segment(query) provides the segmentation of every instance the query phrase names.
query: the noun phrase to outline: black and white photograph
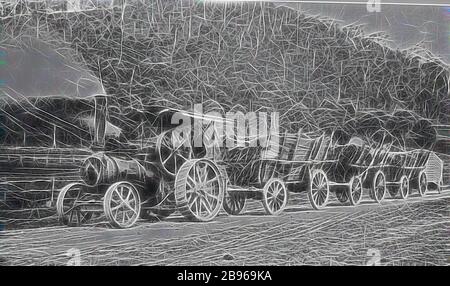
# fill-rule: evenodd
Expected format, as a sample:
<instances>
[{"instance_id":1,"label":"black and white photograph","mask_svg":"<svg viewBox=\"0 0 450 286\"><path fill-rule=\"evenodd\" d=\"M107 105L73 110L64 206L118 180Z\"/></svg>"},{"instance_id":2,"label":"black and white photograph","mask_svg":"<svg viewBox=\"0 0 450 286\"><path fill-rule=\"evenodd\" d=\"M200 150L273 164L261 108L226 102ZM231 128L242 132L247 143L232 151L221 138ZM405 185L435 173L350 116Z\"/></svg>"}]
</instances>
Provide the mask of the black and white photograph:
<instances>
[{"instance_id":1,"label":"black and white photograph","mask_svg":"<svg viewBox=\"0 0 450 286\"><path fill-rule=\"evenodd\" d=\"M246 271L246 266L450 266L450 1L354 0L344 1L152 0L0 0L0 266L191 266L238 267L239 271L195 273L183 270L169 279L210 283L216 280L275 280L271 269Z\"/></svg>"}]
</instances>

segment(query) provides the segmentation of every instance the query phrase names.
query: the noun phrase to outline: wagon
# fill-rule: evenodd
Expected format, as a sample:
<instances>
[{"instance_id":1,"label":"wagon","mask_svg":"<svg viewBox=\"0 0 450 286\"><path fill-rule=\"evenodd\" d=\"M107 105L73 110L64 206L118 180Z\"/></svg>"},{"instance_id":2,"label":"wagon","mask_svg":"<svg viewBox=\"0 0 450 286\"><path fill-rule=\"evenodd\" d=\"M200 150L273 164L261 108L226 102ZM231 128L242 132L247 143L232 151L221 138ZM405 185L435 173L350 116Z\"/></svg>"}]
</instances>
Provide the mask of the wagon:
<instances>
[{"instance_id":1,"label":"wagon","mask_svg":"<svg viewBox=\"0 0 450 286\"><path fill-rule=\"evenodd\" d=\"M357 191L357 199L353 198L354 192L353 192L355 181L357 186L361 186L362 191L368 189L370 197L377 203L381 203L389 192L393 199L398 195L403 199L407 199L412 190L417 190L418 195L423 196L427 193L429 184L429 178L433 178L432 180L440 189L442 185L442 162L435 153L427 150L393 151L394 147L392 144L385 144L381 143L374 147L363 144L362 145L354 146L346 152L352 155L347 155L343 152L338 150L338 154L344 158L338 159L338 167L344 171L344 175L339 179L344 181L343 186L348 181L348 187L336 192L337 197L340 202L344 203L348 201L353 205L358 205L362 197ZM330 183L338 186L343 184Z\"/></svg>"},{"instance_id":2,"label":"wagon","mask_svg":"<svg viewBox=\"0 0 450 286\"><path fill-rule=\"evenodd\" d=\"M247 199L253 199L260 200L268 214L275 215L281 213L287 204L289 191L296 192L306 190L312 206L317 209L325 205L328 199L329 190L326 172L336 161L328 156L332 141L327 137L312 138L304 134L300 130L298 134L285 133L280 138L278 147L271 144L261 147L255 148L252 158L246 162L242 162L240 158L249 158L243 154L249 150L244 148L236 152L228 151L223 159L227 176L227 190L224 202L224 209L230 214L236 215L241 213Z\"/></svg>"},{"instance_id":3,"label":"wagon","mask_svg":"<svg viewBox=\"0 0 450 286\"><path fill-rule=\"evenodd\" d=\"M406 152L390 152L390 159L387 166L385 167L388 178L387 184L391 197L396 197L398 194L402 199L406 199L413 190L417 190L417 192L420 196L424 196L428 192L430 184L434 184L439 193L441 191L443 184L443 162L434 152L426 150L414 150Z\"/></svg>"}]
</instances>

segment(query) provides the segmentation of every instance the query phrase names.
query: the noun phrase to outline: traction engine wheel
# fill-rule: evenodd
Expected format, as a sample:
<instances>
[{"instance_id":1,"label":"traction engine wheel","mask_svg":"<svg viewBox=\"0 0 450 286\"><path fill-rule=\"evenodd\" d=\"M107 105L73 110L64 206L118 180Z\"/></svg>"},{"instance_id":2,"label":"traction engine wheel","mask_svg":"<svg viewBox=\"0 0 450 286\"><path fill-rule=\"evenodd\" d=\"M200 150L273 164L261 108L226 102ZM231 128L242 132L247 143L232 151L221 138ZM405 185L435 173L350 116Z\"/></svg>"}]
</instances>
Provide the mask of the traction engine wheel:
<instances>
[{"instance_id":1,"label":"traction engine wheel","mask_svg":"<svg viewBox=\"0 0 450 286\"><path fill-rule=\"evenodd\" d=\"M141 200L138 191L131 183L124 181L115 183L108 188L105 194L103 203L105 214L111 225L121 228L128 228L134 225L140 216L141 204Z\"/></svg>"},{"instance_id":2,"label":"traction engine wheel","mask_svg":"<svg viewBox=\"0 0 450 286\"><path fill-rule=\"evenodd\" d=\"M410 191L410 186L408 178L405 174L404 176L401 177L400 181L399 192L402 199L407 199L409 195Z\"/></svg>"},{"instance_id":3,"label":"traction engine wheel","mask_svg":"<svg viewBox=\"0 0 450 286\"><path fill-rule=\"evenodd\" d=\"M310 180L310 184L308 194L309 199L312 207L317 210L324 208L328 202L330 190L329 189L329 185L327 177L324 171L319 169L316 169L311 172Z\"/></svg>"},{"instance_id":4,"label":"traction engine wheel","mask_svg":"<svg viewBox=\"0 0 450 286\"><path fill-rule=\"evenodd\" d=\"M228 214L233 215L240 215L245 207L246 201L246 197L245 195L238 192L226 192L224 197L223 206L224 209Z\"/></svg>"},{"instance_id":5,"label":"traction engine wheel","mask_svg":"<svg viewBox=\"0 0 450 286\"><path fill-rule=\"evenodd\" d=\"M207 159L197 159L187 161L179 170L175 182L175 199L177 207L183 216L189 219L204 222L210 221L216 217L222 206L225 191L224 182L218 167L211 161Z\"/></svg>"},{"instance_id":6,"label":"traction engine wheel","mask_svg":"<svg viewBox=\"0 0 450 286\"><path fill-rule=\"evenodd\" d=\"M425 171L426 170L422 170L419 174L418 179L418 189L420 196L424 196L427 192L428 190L428 182L427 175Z\"/></svg>"},{"instance_id":7,"label":"traction engine wheel","mask_svg":"<svg viewBox=\"0 0 450 286\"><path fill-rule=\"evenodd\" d=\"M86 194L85 195L83 191L84 185L80 183L71 183L62 188L58 196L56 206L57 214L60 221L64 224L68 226L79 226L91 219L93 213L88 211L83 211L82 207L77 203L84 198Z\"/></svg>"},{"instance_id":8,"label":"traction engine wheel","mask_svg":"<svg viewBox=\"0 0 450 286\"><path fill-rule=\"evenodd\" d=\"M363 188L362 181L360 176L353 176L350 182L348 191L349 191L348 195L349 199L351 205L355 206L360 204L362 198L363 192Z\"/></svg>"},{"instance_id":9,"label":"traction engine wheel","mask_svg":"<svg viewBox=\"0 0 450 286\"><path fill-rule=\"evenodd\" d=\"M378 171L377 171L373 179L371 192L372 192L371 196L377 203L381 203L384 199L386 194L387 187L386 186L386 181L384 173L380 170Z\"/></svg>"},{"instance_id":10,"label":"traction engine wheel","mask_svg":"<svg viewBox=\"0 0 450 286\"><path fill-rule=\"evenodd\" d=\"M264 208L268 214L273 215L278 215L283 211L287 204L288 199L288 195L287 190L284 183L279 179L271 178L265 185L263 189L263 199L262 201Z\"/></svg>"},{"instance_id":11,"label":"traction engine wheel","mask_svg":"<svg viewBox=\"0 0 450 286\"><path fill-rule=\"evenodd\" d=\"M180 132L176 130L169 130L159 135L157 139L157 154L160 165L165 172L170 176L175 177L178 171L185 162L193 158L193 154L190 142L189 141L189 136L181 136Z\"/></svg>"}]
</instances>

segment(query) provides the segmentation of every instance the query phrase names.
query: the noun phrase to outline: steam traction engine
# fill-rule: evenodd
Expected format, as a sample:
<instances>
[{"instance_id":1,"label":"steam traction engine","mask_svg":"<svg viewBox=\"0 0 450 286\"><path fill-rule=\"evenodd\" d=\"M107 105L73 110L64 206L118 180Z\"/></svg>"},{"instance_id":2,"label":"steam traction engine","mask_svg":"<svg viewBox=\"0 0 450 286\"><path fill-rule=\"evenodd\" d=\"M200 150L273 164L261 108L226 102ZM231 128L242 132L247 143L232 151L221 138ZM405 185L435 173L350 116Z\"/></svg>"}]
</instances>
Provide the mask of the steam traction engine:
<instances>
[{"instance_id":1,"label":"steam traction engine","mask_svg":"<svg viewBox=\"0 0 450 286\"><path fill-rule=\"evenodd\" d=\"M190 147L189 138L185 139L164 120L170 112L161 112L160 122L161 126L160 134L139 144L131 142L124 148L111 148L103 150L86 159L80 170L81 182L71 183L62 188L57 199L57 214L62 223L71 226L77 226L87 222L95 215L103 214L112 226L122 228L132 227L140 217L147 218L164 218L178 209L185 218L197 221L210 221L217 215L221 208L225 190L224 181L219 168L213 161L201 157L202 150L196 150ZM104 145L105 116L106 108L96 107L96 142ZM106 106L106 100L97 97L95 105Z\"/></svg>"},{"instance_id":2,"label":"steam traction engine","mask_svg":"<svg viewBox=\"0 0 450 286\"><path fill-rule=\"evenodd\" d=\"M296 134L272 134L280 139L262 146L225 149L215 144L193 148L196 138L190 128L184 131L169 123L174 111L166 110L159 113L158 120L161 128L145 142L126 142L125 146L107 147L86 159L80 170L81 182L68 184L60 192L57 202L57 212L60 219L66 225L79 225L91 219L94 214L104 214L111 225L122 228L132 227L139 218L165 218L176 210L189 219L199 221L209 221L215 218L222 207L228 214L235 215L242 213L247 199L255 199L261 201L268 215L279 215L288 204L288 192L307 192L311 206L315 209L321 209L327 206L331 192L335 193L338 201L356 206L360 203L365 189L369 190L370 197L378 203L384 200L386 193L406 199L414 187L422 197L426 193L430 182L436 184L439 191L442 186L442 162L433 152L422 150L403 152L392 152L392 145L366 146L362 140L352 141L345 145L332 144L333 135L314 138L300 131ZM96 125L95 142L101 146L105 146L106 99L96 97ZM223 140L213 127L213 137Z\"/></svg>"}]
</instances>

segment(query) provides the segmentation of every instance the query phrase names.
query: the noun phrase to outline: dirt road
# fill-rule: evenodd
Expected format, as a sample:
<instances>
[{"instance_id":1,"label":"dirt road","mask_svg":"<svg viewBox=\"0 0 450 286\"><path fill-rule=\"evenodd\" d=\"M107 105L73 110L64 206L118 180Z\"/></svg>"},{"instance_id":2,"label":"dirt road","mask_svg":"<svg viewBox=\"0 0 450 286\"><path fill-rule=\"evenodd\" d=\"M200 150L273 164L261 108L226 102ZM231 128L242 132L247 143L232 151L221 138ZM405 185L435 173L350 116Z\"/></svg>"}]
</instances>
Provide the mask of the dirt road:
<instances>
[{"instance_id":1,"label":"dirt road","mask_svg":"<svg viewBox=\"0 0 450 286\"><path fill-rule=\"evenodd\" d=\"M223 213L211 223L200 223L186 222L182 217L175 215L162 222L141 221L133 229L117 230L101 225L75 228L61 227L51 227L0 232L0 265L66 265L74 257L69 254L80 252L81 265L268 265L297 265L301 264L322 265L364 265L368 264L395 265L450 265L450 190L441 194L431 193L424 198L412 197L405 202L399 199L388 199L380 205L374 204L367 198L360 207L343 206L333 201L325 211L315 211L310 208L304 195L290 198L290 206L282 215L275 217L265 215L259 204L255 202L248 205L245 215L231 217Z\"/></svg>"}]
</instances>

